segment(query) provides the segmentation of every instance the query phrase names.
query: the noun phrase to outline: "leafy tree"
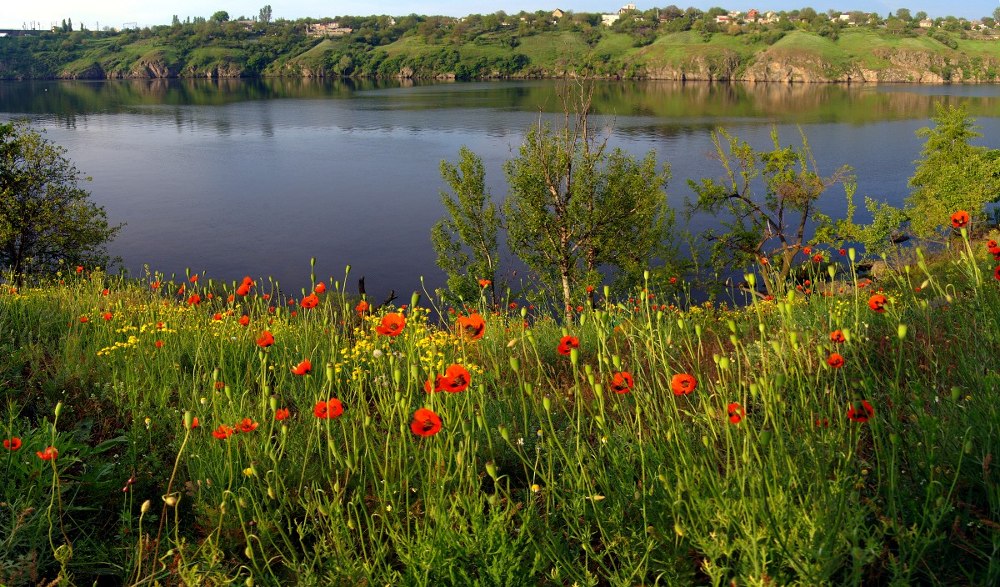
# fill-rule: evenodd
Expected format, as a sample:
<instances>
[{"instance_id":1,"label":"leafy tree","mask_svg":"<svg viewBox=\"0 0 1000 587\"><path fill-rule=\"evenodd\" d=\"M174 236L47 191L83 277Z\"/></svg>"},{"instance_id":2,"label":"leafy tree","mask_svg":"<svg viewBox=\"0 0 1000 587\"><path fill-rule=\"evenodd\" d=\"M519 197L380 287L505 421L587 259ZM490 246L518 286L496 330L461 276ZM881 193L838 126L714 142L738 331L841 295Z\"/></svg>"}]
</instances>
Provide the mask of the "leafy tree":
<instances>
[{"instance_id":1,"label":"leafy tree","mask_svg":"<svg viewBox=\"0 0 1000 587\"><path fill-rule=\"evenodd\" d=\"M121 226L109 226L104 209L90 201L90 193L77 185L83 178L74 165L64 157L65 150L53 144L23 123L0 124L0 265L11 269L18 280L27 272L55 270L60 264L105 265L108 260L103 246L113 238Z\"/></svg>"},{"instance_id":2,"label":"leafy tree","mask_svg":"<svg viewBox=\"0 0 1000 587\"><path fill-rule=\"evenodd\" d=\"M485 185L485 170L481 159L466 147L461 147L457 164L441 162L441 174L453 193L441 191L441 200L448 214L432 228L432 242L437 255L437 264L447 273L447 285L451 295L456 299L473 300L478 298L480 289L479 280L484 279L490 281L488 298L493 304L497 302L495 281L498 263L497 234L501 224L499 212Z\"/></svg>"},{"instance_id":3,"label":"leafy tree","mask_svg":"<svg viewBox=\"0 0 1000 587\"><path fill-rule=\"evenodd\" d=\"M214 13L210 18L211 21L218 23L228 22L230 19L228 12L223 10L221 10Z\"/></svg>"},{"instance_id":4,"label":"leafy tree","mask_svg":"<svg viewBox=\"0 0 1000 587\"><path fill-rule=\"evenodd\" d=\"M607 138L599 140L589 119L592 90L580 86L576 92L563 94L565 119L562 126L555 130L540 122L528 132L517 156L504 165L510 191L504 203L508 240L511 250L537 275L545 289L567 309L567 320L575 291L586 280L599 281L598 269L602 267L617 269L622 279L635 282L641 278L642 272L660 251L672 219L663 189L669 176L667 169L659 170L653 151L639 162L618 148L607 152Z\"/></svg>"},{"instance_id":5,"label":"leafy tree","mask_svg":"<svg viewBox=\"0 0 1000 587\"><path fill-rule=\"evenodd\" d=\"M729 220L722 221L727 232L711 230L704 233L704 238L711 246L711 263L716 270L722 272L767 261L774 270L763 272L765 285L769 293L779 291L791 272L795 256L809 241L807 233L811 221L823 220L816 212L815 203L827 190L837 184L843 184L849 197L853 195L855 182L849 166L843 166L827 178L820 174L804 134L801 148L782 147L776 128L771 133L773 149L757 151L746 142L720 129L712 133L715 155L722 165L725 174L722 179L688 180L697 197L691 211L705 211Z\"/></svg>"},{"instance_id":6,"label":"leafy tree","mask_svg":"<svg viewBox=\"0 0 1000 587\"><path fill-rule=\"evenodd\" d=\"M272 18L272 7L268 4L260 9L258 18L259 22L265 25L269 24Z\"/></svg>"},{"instance_id":7,"label":"leafy tree","mask_svg":"<svg viewBox=\"0 0 1000 587\"><path fill-rule=\"evenodd\" d=\"M938 102L932 120L936 126L918 129L917 135L926 139L914 174L908 182L913 191L906 201L905 210L910 220L910 227L917 236L924 238L933 237L939 228L948 222L952 213L961 209L974 216L982 216L987 203L997 201L1000 196L1000 150L971 145L971 141L981 135L963 107L945 106Z\"/></svg>"},{"instance_id":8,"label":"leafy tree","mask_svg":"<svg viewBox=\"0 0 1000 587\"><path fill-rule=\"evenodd\" d=\"M996 7L992 13L992 14L994 21L1000 21L1000 7Z\"/></svg>"}]
</instances>

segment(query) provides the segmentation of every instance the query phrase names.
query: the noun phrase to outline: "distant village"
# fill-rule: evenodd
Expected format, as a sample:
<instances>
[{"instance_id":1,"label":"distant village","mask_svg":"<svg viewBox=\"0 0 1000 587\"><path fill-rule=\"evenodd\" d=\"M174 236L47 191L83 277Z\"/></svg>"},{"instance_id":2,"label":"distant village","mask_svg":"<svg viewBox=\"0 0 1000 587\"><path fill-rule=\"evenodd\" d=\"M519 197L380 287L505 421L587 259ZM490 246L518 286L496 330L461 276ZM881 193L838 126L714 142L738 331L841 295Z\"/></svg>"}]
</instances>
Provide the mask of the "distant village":
<instances>
[{"instance_id":1,"label":"distant village","mask_svg":"<svg viewBox=\"0 0 1000 587\"><path fill-rule=\"evenodd\" d=\"M885 18L874 12L853 11L843 12L832 10L820 13L810 8L788 11L759 10L753 7L745 11L730 11L720 8L712 8L706 11L690 8L683 10L673 5L664 8L638 9L635 3L627 3L614 12L597 14L575 13L558 8L548 11L510 15L498 12L505 20L499 24L505 28L517 24L516 18L522 22L535 19L543 15L554 26L567 17L592 19L594 26L598 24L611 28L627 19L647 25L663 25L679 18L690 18L693 12L699 18L716 25L721 32L735 32L744 27L767 27L772 25L808 23L815 27L818 19L839 26L863 26L891 28L895 19L898 28L921 29L927 30L941 28L952 31L997 31L1000 25L997 19L992 17L970 20L948 16L931 19L923 11L911 16L909 9L900 9ZM314 37L340 37L351 35L355 29L331 18L304 18L294 22L302 23L306 35ZM23 25L21 29L0 29L0 37L29 35L45 31L36 20ZM258 30L262 23L256 18L241 18L226 21L227 25L240 27L247 31ZM96 29L108 32L139 29L138 23L125 23L120 27L103 26ZM49 32L72 32L73 24L64 20L61 25L52 23ZM444 21L461 23L477 14L464 17L434 17ZM396 27L396 19L390 16L380 16L382 26ZM204 17L196 17L193 24L207 22ZM358 17L341 17L357 21ZM184 24L191 24L190 17ZM88 30L81 24L80 30ZM994 14L1000 13L1000 7Z\"/></svg>"},{"instance_id":2,"label":"distant village","mask_svg":"<svg viewBox=\"0 0 1000 587\"><path fill-rule=\"evenodd\" d=\"M809 9L788 12L764 11L752 8L746 11L728 11L718 14L713 13L722 9L707 10L716 25L742 27L756 25L777 25L783 17L792 23L813 20L804 14L810 12L842 26L886 26L886 21L894 17L883 18L876 13L859 11L843 12L832 10L825 13L817 13ZM921 12L916 13L919 18L909 17L907 9L900 9L895 17L912 26L925 30L943 26L947 23L954 24L953 28L978 31L990 31L999 24L991 18L970 20L952 17L932 19ZM311 22L305 25L307 34L316 37L335 37L349 35L354 31L351 27L341 25L339 21ZM624 5L615 12L600 14L600 24L606 27L612 27L621 19L630 17L639 21L650 11L640 11L633 2ZM651 9L658 12L656 19L658 23L668 23L683 12L674 6L662 9ZM551 10L552 25L573 13L559 8ZM395 18L387 17L387 26L395 26ZM453 18L457 22L465 21L466 17ZM515 23L504 21L502 26L510 26ZM521 14L518 19L525 21L528 17Z\"/></svg>"}]
</instances>

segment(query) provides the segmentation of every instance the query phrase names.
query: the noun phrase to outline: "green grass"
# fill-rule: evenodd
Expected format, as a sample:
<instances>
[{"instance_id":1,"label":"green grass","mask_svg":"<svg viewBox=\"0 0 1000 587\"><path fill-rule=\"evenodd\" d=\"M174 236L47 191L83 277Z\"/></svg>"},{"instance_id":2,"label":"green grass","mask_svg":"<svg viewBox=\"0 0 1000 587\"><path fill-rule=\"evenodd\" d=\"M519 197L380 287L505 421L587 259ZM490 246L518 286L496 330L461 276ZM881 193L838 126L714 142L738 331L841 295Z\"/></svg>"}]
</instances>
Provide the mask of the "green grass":
<instances>
[{"instance_id":1,"label":"green grass","mask_svg":"<svg viewBox=\"0 0 1000 587\"><path fill-rule=\"evenodd\" d=\"M18 288L0 284L0 389L4 402L0 438L22 440L19 451L0 449L0 583L18 585L60 580L65 583L306 584L752 584L995 584L1000 578L1000 493L994 460L1000 452L1000 286L983 237L967 244L957 237L933 264L919 258L873 282L857 278L851 257L823 250L829 265L802 264L805 280L775 301L755 301L743 309L714 305L685 306L683 281L663 291L595 292L594 307L584 298L572 323L562 324L508 299L504 311L474 304L487 325L479 341L458 335L451 311L422 299L360 315L343 286L351 276L326 280L316 308L292 306L262 278L241 297L235 283L168 281L155 275L129 282L89 268ZM443 421L435 436L415 436L410 426L419 408L432 409ZM317 401L340 399L345 412L332 420L315 416ZM398 337L378 333L386 315L407 317ZM678 395L680 374L697 380L692 394ZM613 390L617 373L630 373L635 386ZM888 298L882 313L869 307L877 289ZM424 391L427 381L458 389L456 393ZM54 461L35 456L50 445L59 451ZM275 343L264 349L255 342L267 329ZM566 337L576 337L580 346L560 355ZM291 369L311 360L312 373L298 376ZM845 359L842 368L828 365L835 352ZM222 440L227 425L245 430ZM846 333L844 343L831 340L834 329Z\"/></svg>"}]
</instances>

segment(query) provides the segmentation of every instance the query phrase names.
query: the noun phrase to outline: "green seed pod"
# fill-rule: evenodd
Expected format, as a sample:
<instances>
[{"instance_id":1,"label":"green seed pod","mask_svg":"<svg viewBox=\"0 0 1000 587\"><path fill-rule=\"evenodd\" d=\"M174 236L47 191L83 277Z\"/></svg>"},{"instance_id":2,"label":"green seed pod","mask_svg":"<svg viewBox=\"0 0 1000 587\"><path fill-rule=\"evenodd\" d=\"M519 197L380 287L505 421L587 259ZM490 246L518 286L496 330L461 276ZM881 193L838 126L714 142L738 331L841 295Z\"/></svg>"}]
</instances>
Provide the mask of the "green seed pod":
<instances>
[{"instance_id":1,"label":"green seed pod","mask_svg":"<svg viewBox=\"0 0 1000 587\"><path fill-rule=\"evenodd\" d=\"M518 373L520 369L520 363L518 357L511 356L509 359L510 368L514 373Z\"/></svg>"}]
</instances>

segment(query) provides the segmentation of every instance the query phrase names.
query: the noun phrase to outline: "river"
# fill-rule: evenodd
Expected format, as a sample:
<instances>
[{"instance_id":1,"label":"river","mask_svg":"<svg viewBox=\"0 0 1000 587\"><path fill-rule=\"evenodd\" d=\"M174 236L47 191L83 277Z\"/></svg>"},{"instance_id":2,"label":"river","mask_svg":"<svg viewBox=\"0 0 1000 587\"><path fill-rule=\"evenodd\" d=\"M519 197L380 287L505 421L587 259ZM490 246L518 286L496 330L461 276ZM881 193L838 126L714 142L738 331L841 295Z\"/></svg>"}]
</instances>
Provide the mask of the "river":
<instances>
[{"instance_id":1,"label":"river","mask_svg":"<svg viewBox=\"0 0 1000 587\"><path fill-rule=\"evenodd\" d=\"M317 257L317 276L341 278L350 263L351 282L363 275L375 296L394 288L405 298L424 279L429 289L444 284L429 241L430 228L442 214L440 161L454 160L463 144L483 157L493 198L501 200L506 192L501 164L513 155L530 125L559 111L556 81L527 81L410 85L320 80L278 79L274 80L156 80L88 82L0 82L0 120L27 117L54 142L66 148L68 157L89 177L93 200L107 209L110 221L128 223L108 249L136 276L145 267L181 275L187 267L218 279L235 280L245 275L272 276L288 290L307 286L311 257ZM847 163L858 175L858 201L865 195L901 206L922 145L914 131L929 124L935 101L965 105L985 136L978 144L1000 147L1000 86L755 85L654 82L608 82L597 85L593 105L612 143L640 156L654 148L660 161L670 163L673 177L667 188L670 203L679 210L692 195L686 179L720 176L720 168L709 159L711 129L724 127L758 147L767 147L772 126L776 126L784 144L797 143L799 126L807 135L821 172L827 174ZM837 217L844 213L843 190L827 196L822 210ZM713 223L712 218L696 217L686 226L696 233Z\"/></svg>"}]
</instances>

